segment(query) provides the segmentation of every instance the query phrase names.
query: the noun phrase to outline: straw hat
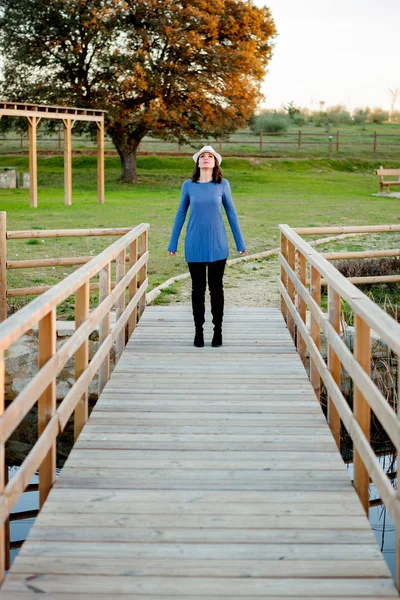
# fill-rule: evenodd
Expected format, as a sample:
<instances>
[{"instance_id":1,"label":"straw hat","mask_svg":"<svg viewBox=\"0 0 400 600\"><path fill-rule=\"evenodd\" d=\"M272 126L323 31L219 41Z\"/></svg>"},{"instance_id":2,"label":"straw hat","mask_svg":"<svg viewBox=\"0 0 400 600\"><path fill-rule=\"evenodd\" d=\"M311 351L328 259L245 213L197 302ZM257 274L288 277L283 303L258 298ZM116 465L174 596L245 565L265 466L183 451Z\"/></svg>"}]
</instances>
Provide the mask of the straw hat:
<instances>
[{"instance_id":1,"label":"straw hat","mask_svg":"<svg viewBox=\"0 0 400 600\"><path fill-rule=\"evenodd\" d=\"M216 159L219 165L220 163L221 165L222 159L221 155L216 152L212 147L213 146L205 146L198 151L198 152L193 155L193 160L194 160L196 164L198 159L201 154L207 152L213 154Z\"/></svg>"}]
</instances>

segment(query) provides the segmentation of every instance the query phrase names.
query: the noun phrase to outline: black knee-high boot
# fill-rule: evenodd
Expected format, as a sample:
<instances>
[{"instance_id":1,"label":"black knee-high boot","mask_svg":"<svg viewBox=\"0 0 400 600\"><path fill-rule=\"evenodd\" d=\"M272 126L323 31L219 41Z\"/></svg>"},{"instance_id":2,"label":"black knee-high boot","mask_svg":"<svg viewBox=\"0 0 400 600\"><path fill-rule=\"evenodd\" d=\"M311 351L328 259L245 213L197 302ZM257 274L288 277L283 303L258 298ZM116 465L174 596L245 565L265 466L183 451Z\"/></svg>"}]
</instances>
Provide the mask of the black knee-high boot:
<instances>
[{"instance_id":1,"label":"black knee-high boot","mask_svg":"<svg viewBox=\"0 0 400 600\"><path fill-rule=\"evenodd\" d=\"M205 320L205 302L206 280L206 263L188 263L189 268L192 279L192 308L195 327L195 332L194 345L197 347L204 347L204 340L203 327Z\"/></svg>"},{"instance_id":2,"label":"black knee-high boot","mask_svg":"<svg viewBox=\"0 0 400 600\"><path fill-rule=\"evenodd\" d=\"M209 264L208 275L208 280L210 293L212 320L214 327L214 332L212 342L212 347L218 347L222 345L222 326L224 310L223 272L225 268L226 260L218 261Z\"/></svg>"}]
</instances>

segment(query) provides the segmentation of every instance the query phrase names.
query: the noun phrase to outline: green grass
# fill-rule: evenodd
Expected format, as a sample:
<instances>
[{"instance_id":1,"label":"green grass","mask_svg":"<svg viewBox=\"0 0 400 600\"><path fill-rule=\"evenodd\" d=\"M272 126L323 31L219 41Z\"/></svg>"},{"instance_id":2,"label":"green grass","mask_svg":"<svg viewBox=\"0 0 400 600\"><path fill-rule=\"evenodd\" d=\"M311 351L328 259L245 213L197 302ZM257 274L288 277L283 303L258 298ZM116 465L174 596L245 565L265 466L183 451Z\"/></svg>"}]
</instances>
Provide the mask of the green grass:
<instances>
[{"instance_id":1,"label":"green grass","mask_svg":"<svg viewBox=\"0 0 400 600\"><path fill-rule=\"evenodd\" d=\"M150 247L149 276L150 288L158 285L171 276L187 270L183 255L183 239L181 238L177 257L170 258L166 249L179 199L181 183L190 175L193 163L189 157L139 157L138 162L139 182L135 185L120 182L120 166L118 157L106 157L105 205L98 205L96 189L96 158L91 156L78 156L73 159L73 206L65 206L63 196L63 161L60 156L38 158L38 209L29 208L29 190L1 190L0 209L7 212L7 229L122 227L134 226L142 222L150 223L149 243ZM374 171L379 165L379 161L344 159L330 161L326 159L280 160L230 158L223 161L224 174L230 181L236 206L249 253L260 252L277 246L279 242L278 223L287 223L292 226L400 223L400 200L391 198L377 198L370 195L378 191L378 183ZM36 243L18 240L8 242L8 259L94 255L112 242L114 238L64 238L54 240L38 239ZM33 285L36 278L52 284L71 272L72 268L59 267L8 271L9 288ZM17 166L20 171L28 171L28 158L21 156L0 156L0 166ZM232 236L229 235L232 258L236 256ZM400 167L399 161L387 161L386 166ZM22 299L11 302L14 308L21 305Z\"/></svg>"}]
</instances>

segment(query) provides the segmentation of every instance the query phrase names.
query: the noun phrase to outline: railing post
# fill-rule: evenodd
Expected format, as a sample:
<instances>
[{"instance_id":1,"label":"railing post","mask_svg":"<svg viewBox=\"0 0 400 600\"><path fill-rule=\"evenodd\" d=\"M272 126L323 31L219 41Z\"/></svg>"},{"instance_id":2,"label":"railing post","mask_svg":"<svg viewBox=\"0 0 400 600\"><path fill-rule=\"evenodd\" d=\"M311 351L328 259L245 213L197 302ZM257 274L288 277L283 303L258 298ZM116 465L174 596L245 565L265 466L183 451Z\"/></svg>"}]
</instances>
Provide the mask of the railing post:
<instances>
[{"instance_id":1,"label":"railing post","mask_svg":"<svg viewBox=\"0 0 400 600\"><path fill-rule=\"evenodd\" d=\"M281 254L287 262L288 256L288 241L284 233L281 232L280 236L281 240ZM286 323L288 323L288 310L283 296L281 296L281 311L283 316ZM287 291L287 285L288 277L286 271L282 265L280 269L281 281L283 286Z\"/></svg>"},{"instance_id":2,"label":"railing post","mask_svg":"<svg viewBox=\"0 0 400 600\"><path fill-rule=\"evenodd\" d=\"M378 132L374 131L373 149L373 153L376 153L377 149L377 133Z\"/></svg>"},{"instance_id":3,"label":"railing post","mask_svg":"<svg viewBox=\"0 0 400 600\"><path fill-rule=\"evenodd\" d=\"M321 276L319 272L315 267L311 266L311 282L310 289L311 295L315 302L320 306L321 302ZM320 376L314 361L310 356L310 380L316 396L320 403L320 391L321 381ZM320 348L320 327L311 313L311 336L319 352Z\"/></svg>"},{"instance_id":4,"label":"railing post","mask_svg":"<svg viewBox=\"0 0 400 600\"><path fill-rule=\"evenodd\" d=\"M56 352L56 311L53 309L39 321L38 336L38 364L40 370ZM40 507L42 507L55 481L56 459L56 443L54 440L50 449L39 468L39 485ZM56 411L56 379L54 378L38 400L38 437L40 438L46 427Z\"/></svg>"},{"instance_id":5,"label":"railing post","mask_svg":"<svg viewBox=\"0 0 400 600\"><path fill-rule=\"evenodd\" d=\"M111 286L111 273L110 264L106 264L99 274L99 304L110 294ZM110 355L108 352L106 357L99 369L98 384L98 395L100 395L110 376ZM101 345L110 332L110 313L108 312L99 325L99 345Z\"/></svg>"},{"instance_id":6,"label":"railing post","mask_svg":"<svg viewBox=\"0 0 400 600\"><path fill-rule=\"evenodd\" d=\"M293 243L288 240L288 256L287 260L292 270L295 271L295 247ZM295 322L289 310L287 314L288 318L288 328L294 343L295 343ZM289 277L287 280L287 288L288 294L293 303L295 303L295 288L293 283Z\"/></svg>"},{"instance_id":7,"label":"railing post","mask_svg":"<svg viewBox=\"0 0 400 600\"><path fill-rule=\"evenodd\" d=\"M6 525L1 523L0 528L0 583L3 581L6 567L6 558L8 553L8 549L6 546ZM2 416L4 412L4 402L5 380L5 369L4 352L0 349L0 415ZM4 500L4 491L6 483L5 471L6 467L5 462L5 446L4 442L1 442L0 447L0 483L1 495ZM5 501L2 505L4 511L7 511Z\"/></svg>"},{"instance_id":8,"label":"railing post","mask_svg":"<svg viewBox=\"0 0 400 600\"><path fill-rule=\"evenodd\" d=\"M6 262L7 254L7 241L6 218L6 212L2 211L0 213L0 322L4 321L7 317L7 266Z\"/></svg>"},{"instance_id":9,"label":"railing post","mask_svg":"<svg viewBox=\"0 0 400 600\"><path fill-rule=\"evenodd\" d=\"M298 149L300 152L302 145L302 131L300 130L298 130Z\"/></svg>"},{"instance_id":10,"label":"railing post","mask_svg":"<svg viewBox=\"0 0 400 600\"><path fill-rule=\"evenodd\" d=\"M336 151L338 152L340 148L340 132L341 131L337 130L336 135Z\"/></svg>"},{"instance_id":11,"label":"railing post","mask_svg":"<svg viewBox=\"0 0 400 600\"><path fill-rule=\"evenodd\" d=\"M148 241L148 232L146 229L140 236L140 258L147 251ZM138 318L140 319L145 309L146 301L146 293L143 293L139 301L138 306L139 310L138 311ZM139 272L139 279L138 286L140 287L146 278L147 276L147 263L142 266Z\"/></svg>"},{"instance_id":12,"label":"railing post","mask_svg":"<svg viewBox=\"0 0 400 600\"><path fill-rule=\"evenodd\" d=\"M263 149L263 133L261 129L260 131L260 151L264 150Z\"/></svg>"},{"instance_id":13,"label":"railing post","mask_svg":"<svg viewBox=\"0 0 400 600\"><path fill-rule=\"evenodd\" d=\"M400 523L396 521L395 525L396 529L396 538L395 561L395 578L396 586L399 591L400 587ZM400 355L397 355L397 412L398 420L400 417ZM397 487L396 494L398 503L400 501L400 489L398 485Z\"/></svg>"},{"instance_id":14,"label":"railing post","mask_svg":"<svg viewBox=\"0 0 400 600\"><path fill-rule=\"evenodd\" d=\"M125 276L125 265L126 253L124 249L116 258L116 284ZM116 361L120 357L125 347L125 328L123 328L119 334L116 341ZM116 320L118 321L123 312L125 308L125 290L117 300L116 305Z\"/></svg>"},{"instance_id":15,"label":"railing post","mask_svg":"<svg viewBox=\"0 0 400 600\"><path fill-rule=\"evenodd\" d=\"M298 254L299 259L298 262L298 275L301 282L306 287L306 258L300 251ZM304 340L298 330L297 332L297 350L302 361L304 366L306 365L306 345ZM306 325L306 304L300 294L298 294L298 308L299 316Z\"/></svg>"},{"instance_id":16,"label":"railing post","mask_svg":"<svg viewBox=\"0 0 400 600\"><path fill-rule=\"evenodd\" d=\"M340 297L334 289L330 286L328 286L328 317L330 323L338 334L340 334ZM338 448L340 451L340 418L336 408L330 396L328 394L328 421L334 438ZM329 370L338 387L340 387L340 373L341 367L339 359L331 347L329 345L328 352L328 364Z\"/></svg>"},{"instance_id":17,"label":"railing post","mask_svg":"<svg viewBox=\"0 0 400 600\"><path fill-rule=\"evenodd\" d=\"M365 372L370 376L371 355L370 328L365 323L359 315L355 314L354 319L354 355L356 359ZM359 496L367 516L369 512L369 474L356 450L354 450L353 462L354 464L354 486ZM353 409L354 415L368 442L370 438L370 425L371 413L369 405L360 391L355 384L354 389Z\"/></svg>"},{"instance_id":18,"label":"railing post","mask_svg":"<svg viewBox=\"0 0 400 600\"><path fill-rule=\"evenodd\" d=\"M130 245L129 250L129 270L133 267L137 261L137 252L138 244L136 238ZM137 305L133 310L131 315L128 321L128 339L130 338L136 326L137 322ZM137 279L137 275L135 275L129 284L129 302L136 293L138 280Z\"/></svg>"},{"instance_id":19,"label":"railing post","mask_svg":"<svg viewBox=\"0 0 400 600\"><path fill-rule=\"evenodd\" d=\"M89 282L85 282L75 293L75 322L76 330L86 320L89 314ZM86 390L80 399L74 411L74 439L76 441L80 433L88 418L88 390ZM75 380L77 380L87 367L89 362L89 345L87 337L75 354Z\"/></svg>"}]
</instances>

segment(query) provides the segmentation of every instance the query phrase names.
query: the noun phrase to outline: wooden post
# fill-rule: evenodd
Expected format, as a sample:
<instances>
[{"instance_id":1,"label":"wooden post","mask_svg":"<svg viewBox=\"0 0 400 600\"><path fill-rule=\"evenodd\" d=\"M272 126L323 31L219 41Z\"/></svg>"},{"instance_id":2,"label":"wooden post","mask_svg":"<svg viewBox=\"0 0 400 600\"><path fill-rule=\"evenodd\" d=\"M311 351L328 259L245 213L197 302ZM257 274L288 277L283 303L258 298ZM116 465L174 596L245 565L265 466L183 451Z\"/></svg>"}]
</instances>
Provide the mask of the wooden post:
<instances>
[{"instance_id":1,"label":"wooden post","mask_svg":"<svg viewBox=\"0 0 400 600\"><path fill-rule=\"evenodd\" d=\"M148 232L146 229L140 236L140 258L147 251L148 243ZM140 319L145 309L146 303L146 293L144 293L140 299L138 305L138 319ZM139 288L147 277L147 263L139 270L139 279L138 286Z\"/></svg>"},{"instance_id":2,"label":"wooden post","mask_svg":"<svg viewBox=\"0 0 400 600\"><path fill-rule=\"evenodd\" d=\"M129 250L129 269L131 269L135 264L137 260L137 250L138 244L136 238L130 245ZM128 339L130 338L136 326L137 322L137 306L133 310L128 322ZM133 297L137 290L137 282L138 284L137 276L134 276L130 282L128 291L129 295L129 302Z\"/></svg>"},{"instance_id":3,"label":"wooden post","mask_svg":"<svg viewBox=\"0 0 400 600\"><path fill-rule=\"evenodd\" d=\"M306 259L304 255L299 251L298 271L298 275L300 280L305 287L306 285ZM305 342L303 338L299 332L297 332L297 350L302 361L304 366L306 366L306 346ZM306 304L300 294L298 296L298 309L299 315L303 322L306 323Z\"/></svg>"},{"instance_id":4,"label":"wooden post","mask_svg":"<svg viewBox=\"0 0 400 600\"><path fill-rule=\"evenodd\" d=\"M5 523L0 526L0 584L4 579L6 564L6 557L7 553L6 544L6 538L5 531L6 533ZM4 402L5 380L5 369L4 352L0 350L0 415L2 416L4 412ZM5 476L5 445L3 441L0 445L0 486L1 494L4 498L5 481L6 477Z\"/></svg>"},{"instance_id":5,"label":"wooden post","mask_svg":"<svg viewBox=\"0 0 400 600\"><path fill-rule=\"evenodd\" d=\"M116 262L116 284L125 276L125 265L126 253L124 249L117 257ZM119 359L125 347L125 328L123 328L119 334L116 341L116 359ZM125 289L124 292L121 294L116 303L116 320L118 321L123 312L125 308Z\"/></svg>"},{"instance_id":6,"label":"wooden post","mask_svg":"<svg viewBox=\"0 0 400 600\"><path fill-rule=\"evenodd\" d=\"M336 332L340 334L340 297L332 287L328 285L328 316L330 324L332 325ZM330 396L328 396L328 421L334 438L340 452L340 418L336 408ZM339 359L331 347L329 345L328 354L328 366L333 378L340 388L340 369L341 367Z\"/></svg>"},{"instance_id":7,"label":"wooden post","mask_svg":"<svg viewBox=\"0 0 400 600\"><path fill-rule=\"evenodd\" d=\"M64 127L64 191L65 205L72 205L72 129L74 122L69 119L63 119Z\"/></svg>"},{"instance_id":8,"label":"wooden post","mask_svg":"<svg viewBox=\"0 0 400 600\"><path fill-rule=\"evenodd\" d=\"M30 206L36 209L37 205L37 125L40 120L36 117L27 117L28 121L29 156L30 187Z\"/></svg>"},{"instance_id":9,"label":"wooden post","mask_svg":"<svg viewBox=\"0 0 400 600\"><path fill-rule=\"evenodd\" d=\"M400 523L395 521L396 533L395 566L395 578L396 586L399 591L400 587ZM400 355L397 355L397 372L398 376L397 387L397 414L398 420L400 417ZM398 485L396 492L397 497L397 501L400 502L400 489Z\"/></svg>"},{"instance_id":10,"label":"wooden post","mask_svg":"<svg viewBox=\"0 0 400 600\"><path fill-rule=\"evenodd\" d=\"M285 235L281 232L280 236L281 240L281 254L287 261L288 257L288 241ZM284 299L281 295L281 312L287 325L288 322L288 310ZM281 281L283 286L287 291L287 285L288 277L284 268L281 265L280 271Z\"/></svg>"},{"instance_id":11,"label":"wooden post","mask_svg":"<svg viewBox=\"0 0 400 600\"><path fill-rule=\"evenodd\" d=\"M378 132L374 131L374 135L373 148L373 153L376 153L377 149L377 133Z\"/></svg>"},{"instance_id":12,"label":"wooden post","mask_svg":"<svg viewBox=\"0 0 400 600\"><path fill-rule=\"evenodd\" d=\"M340 134L339 130L337 130L336 135L336 151L338 152L340 148Z\"/></svg>"},{"instance_id":13,"label":"wooden post","mask_svg":"<svg viewBox=\"0 0 400 600\"><path fill-rule=\"evenodd\" d=\"M260 151L264 150L263 149L263 133L260 129Z\"/></svg>"},{"instance_id":14,"label":"wooden post","mask_svg":"<svg viewBox=\"0 0 400 600\"><path fill-rule=\"evenodd\" d=\"M10 530L10 521L9 516L4 524L4 531L5 553L5 568L7 572L10 568L11 564L10 555L10 545L11 541ZM9 481L8 467L5 462L4 471L4 488L6 487Z\"/></svg>"},{"instance_id":15,"label":"wooden post","mask_svg":"<svg viewBox=\"0 0 400 600\"><path fill-rule=\"evenodd\" d=\"M321 276L318 270L311 266L311 284L310 289L311 295L315 302L320 306L321 302ZM310 356L310 380L318 401L320 402L320 375L312 358ZM320 326L311 314L311 336L319 351L320 349Z\"/></svg>"},{"instance_id":16,"label":"wooden post","mask_svg":"<svg viewBox=\"0 0 400 600\"><path fill-rule=\"evenodd\" d=\"M58 149L61 150L61 127L59 127L58 130Z\"/></svg>"},{"instance_id":17,"label":"wooden post","mask_svg":"<svg viewBox=\"0 0 400 600\"><path fill-rule=\"evenodd\" d=\"M102 122L97 122L97 179L98 201L100 204L104 204L104 121L100 121Z\"/></svg>"},{"instance_id":18,"label":"wooden post","mask_svg":"<svg viewBox=\"0 0 400 600\"><path fill-rule=\"evenodd\" d=\"M329 136L329 159L332 159L333 157L333 136Z\"/></svg>"},{"instance_id":19,"label":"wooden post","mask_svg":"<svg viewBox=\"0 0 400 600\"><path fill-rule=\"evenodd\" d=\"M295 270L295 247L293 243L288 240L288 256L287 260L289 264L293 271ZM296 343L295 338L295 322L292 316L288 310L288 328L294 343ZM295 302L295 289L294 285L288 276L287 283L287 288L288 294L293 303Z\"/></svg>"},{"instance_id":20,"label":"wooden post","mask_svg":"<svg viewBox=\"0 0 400 600\"><path fill-rule=\"evenodd\" d=\"M56 311L53 309L39 321L38 336L38 364L40 370L56 352ZM55 480L56 460L56 442L54 442L39 468L39 485L40 507L42 507L52 487ZM56 380L54 378L38 400L38 437L40 437L56 411Z\"/></svg>"},{"instance_id":21,"label":"wooden post","mask_svg":"<svg viewBox=\"0 0 400 600\"><path fill-rule=\"evenodd\" d=\"M370 375L371 354L370 329L365 323L359 315L355 314L354 319L354 336L354 356L366 373ZM369 477L368 472L356 450L354 450L354 455L353 459L354 467L354 485L365 511L368 517L369 511ZM368 441L370 438L370 425L371 413L369 405L360 390L354 385L354 404L353 409L354 415Z\"/></svg>"},{"instance_id":22,"label":"wooden post","mask_svg":"<svg viewBox=\"0 0 400 600\"><path fill-rule=\"evenodd\" d=\"M75 293L75 322L76 330L86 320L89 314L89 282L85 282ZM88 418L88 390L86 390L79 400L74 412L74 440L76 441ZM87 338L75 353L75 380L77 380L87 367L89 362L89 343Z\"/></svg>"},{"instance_id":23,"label":"wooden post","mask_svg":"<svg viewBox=\"0 0 400 600\"><path fill-rule=\"evenodd\" d=\"M111 286L111 273L110 264L108 264L99 272L99 304L110 294ZM100 395L110 376L110 355L108 352L106 357L99 369L98 382L98 394ZM99 325L99 345L103 344L102 343L109 334L110 330L110 313L108 312Z\"/></svg>"},{"instance_id":24,"label":"wooden post","mask_svg":"<svg viewBox=\"0 0 400 600\"><path fill-rule=\"evenodd\" d=\"M7 246L6 213L7 212L1 211L0 214L0 322L4 321L7 317L7 267L6 260L7 254L6 252Z\"/></svg>"},{"instance_id":25,"label":"wooden post","mask_svg":"<svg viewBox=\"0 0 400 600\"><path fill-rule=\"evenodd\" d=\"M300 152L302 145L302 134L301 130L298 130L298 149Z\"/></svg>"}]
</instances>

